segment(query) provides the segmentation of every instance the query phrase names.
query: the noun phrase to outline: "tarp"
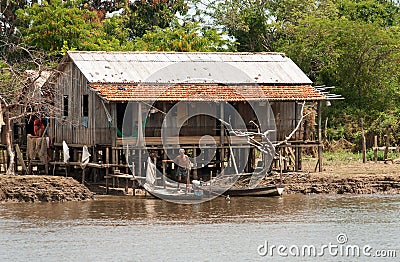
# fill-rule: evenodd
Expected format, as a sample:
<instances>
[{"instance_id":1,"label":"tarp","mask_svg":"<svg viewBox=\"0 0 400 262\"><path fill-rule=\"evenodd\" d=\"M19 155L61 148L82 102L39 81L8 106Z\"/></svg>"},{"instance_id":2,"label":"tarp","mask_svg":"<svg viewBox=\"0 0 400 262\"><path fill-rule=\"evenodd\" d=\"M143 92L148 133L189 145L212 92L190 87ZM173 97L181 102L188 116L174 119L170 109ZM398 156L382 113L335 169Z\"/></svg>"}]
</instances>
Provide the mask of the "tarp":
<instances>
[{"instance_id":1,"label":"tarp","mask_svg":"<svg viewBox=\"0 0 400 262\"><path fill-rule=\"evenodd\" d=\"M91 154L90 154L86 145L84 145L83 148L82 154L81 167L84 169L89 162L89 161Z\"/></svg>"},{"instance_id":2,"label":"tarp","mask_svg":"<svg viewBox=\"0 0 400 262\"><path fill-rule=\"evenodd\" d=\"M63 148L64 161L62 162L67 163L68 163L68 162L70 158L69 152L69 148L66 142L63 140L62 144Z\"/></svg>"},{"instance_id":3,"label":"tarp","mask_svg":"<svg viewBox=\"0 0 400 262\"><path fill-rule=\"evenodd\" d=\"M152 163L151 159L149 156L147 160L146 178L146 182L150 184L150 185L154 185L154 184L156 180L156 165Z\"/></svg>"}]
</instances>

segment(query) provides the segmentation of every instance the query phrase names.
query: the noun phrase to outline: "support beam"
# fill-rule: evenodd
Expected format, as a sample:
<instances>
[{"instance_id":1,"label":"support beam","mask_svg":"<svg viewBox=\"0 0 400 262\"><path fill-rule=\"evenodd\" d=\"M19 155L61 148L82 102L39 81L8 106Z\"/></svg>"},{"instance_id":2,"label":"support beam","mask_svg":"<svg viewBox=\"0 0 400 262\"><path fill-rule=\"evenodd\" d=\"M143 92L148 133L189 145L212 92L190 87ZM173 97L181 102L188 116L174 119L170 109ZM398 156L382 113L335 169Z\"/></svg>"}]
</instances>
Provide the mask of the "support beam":
<instances>
[{"instance_id":1,"label":"support beam","mask_svg":"<svg viewBox=\"0 0 400 262\"><path fill-rule=\"evenodd\" d=\"M365 119L361 118L361 127L362 143L362 157L363 163L366 163L367 159L366 158L366 140L364 126L364 120Z\"/></svg>"},{"instance_id":2,"label":"support beam","mask_svg":"<svg viewBox=\"0 0 400 262\"><path fill-rule=\"evenodd\" d=\"M294 158L295 164L295 172L298 172L299 170L299 150L301 150L301 148L297 148L296 146L295 151L295 160ZM298 123L298 117L299 119L298 112L298 101L295 101L294 103L295 119L294 123L294 127L297 127ZM296 140L296 133L295 133L294 136Z\"/></svg>"},{"instance_id":3,"label":"support beam","mask_svg":"<svg viewBox=\"0 0 400 262\"><path fill-rule=\"evenodd\" d=\"M322 119L321 112L321 103L319 100L317 103L318 127L318 160L319 172L321 172L323 171L322 154L322 136L321 123Z\"/></svg>"},{"instance_id":4,"label":"support beam","mask_svg":"<svg viewBox=\"0 0 400 262\"><path fill-rule=\"evenodd\" d=\"M221 127L220 134L220 140L221 152L220 156L221 164L221 172L223 167L223 162L225 158L225 150L223 149L225 141L225 128L223 124L221 123L220 122ZM220 105L220 119L224 120L225 122L224 114L224 110L225 102L221 102Z\"/></svg>"}]
</instances>

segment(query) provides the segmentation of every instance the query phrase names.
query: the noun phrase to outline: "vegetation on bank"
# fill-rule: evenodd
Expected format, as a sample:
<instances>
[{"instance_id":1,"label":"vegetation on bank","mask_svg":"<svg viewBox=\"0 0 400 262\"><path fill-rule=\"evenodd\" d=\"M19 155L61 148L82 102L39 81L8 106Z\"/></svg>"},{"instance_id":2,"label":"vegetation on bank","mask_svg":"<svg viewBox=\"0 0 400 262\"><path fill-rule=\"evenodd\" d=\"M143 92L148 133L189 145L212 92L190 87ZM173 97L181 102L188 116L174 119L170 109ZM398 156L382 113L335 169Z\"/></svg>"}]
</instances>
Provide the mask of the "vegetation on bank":
<instances>
[{"instance_id":1,"label":"vegetation on bank","mask_svg":"<svg viewBox=\"0 0 400 262\"><path fill-rule=\"evenodd\" d=\"M335 86L334 92L346 98L342 101L333 101L330 107L323 107L324 132L329 143L333 144L342 139L350 143L353 151L359 151L361 143L361 118L364 122L368 147L372 147L374 135L378 136L380 146L384 143L385 135L390 134L392 145L400 143L400 2L392 0L329 0L325 1L303 0L234 0L230 1L180 0L107 1L75 0L68 1L54 0L42 1L15 0L0 2L0 95L7 103L12 104L14 90L21 90L25 69L45 70L53 67L67 50L139 51L244 51L248 52L271 51L284 52L297 63L316 85Z\"/></svg>"},{"instance_id":2,"label":"vegetation on bank","mask_svg":"<svg viewBox=\"0 0 400 262\"><path fill-rule=\"evenodd\" d=\"M362 160L362 154L360 153L356 153L343 151L341 152L324 152L323 154L323 158L325 162L331 165L338 164L338 163L345 164L351 163L355 161L357 162L361 162ZM396 159L400 158L400 152L393 151L389 151L388 153L388 157L386 158L392 159ZM367 151L367 161L374 161L374 151L375 150L371 149ZM377 160L380 161L384 161L384 151L380 150L382 151L378 151L378 156Z\"/></svg>"}]
</instances>

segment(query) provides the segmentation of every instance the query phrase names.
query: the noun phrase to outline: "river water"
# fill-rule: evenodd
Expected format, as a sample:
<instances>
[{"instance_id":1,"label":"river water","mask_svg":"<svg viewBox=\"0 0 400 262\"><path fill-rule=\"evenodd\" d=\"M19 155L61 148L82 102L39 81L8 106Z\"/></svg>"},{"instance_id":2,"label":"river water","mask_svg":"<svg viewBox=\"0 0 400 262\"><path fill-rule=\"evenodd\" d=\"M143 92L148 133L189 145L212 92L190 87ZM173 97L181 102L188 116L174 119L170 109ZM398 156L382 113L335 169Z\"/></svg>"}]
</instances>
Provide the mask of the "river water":
<instances>
[{"instance_id":1,"label":"river water","mask_svg":"<svg viewBox=\"0 0 400 262\"><path fill-rule=\"evenodd\" d=\"M100 196L94 201L88 202L50 203L10 203L0 204L0 261L210 261L389 261L400 261L400 196L367 195L355 196L322 196L284 195L283 197L265 198L218 198L211 201L195 205L179 205L159 200L147 198Z\"/></svg>"}]
</instances>

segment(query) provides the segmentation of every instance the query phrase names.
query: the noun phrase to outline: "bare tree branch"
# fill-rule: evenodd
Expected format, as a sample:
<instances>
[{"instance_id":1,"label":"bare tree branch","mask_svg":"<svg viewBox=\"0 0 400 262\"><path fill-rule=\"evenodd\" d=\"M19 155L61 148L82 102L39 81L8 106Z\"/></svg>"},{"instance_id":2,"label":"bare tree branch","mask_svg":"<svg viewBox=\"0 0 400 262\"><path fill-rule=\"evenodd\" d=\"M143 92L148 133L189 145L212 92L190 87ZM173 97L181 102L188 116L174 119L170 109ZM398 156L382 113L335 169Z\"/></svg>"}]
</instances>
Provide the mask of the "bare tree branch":
<instances>
[{"instance_id":1,"label":"bare tree branch","mask_svg":"<svg viewBox=\"0 0 400 262\"><path fill-rule=\"evenodd\" d=\"M233 129L231 124L227 122L222 119L219 119L220 122L226 126L229 133L235 136L242 137L247 137L247 143L255 147L267 157L271 158L272 160L276 153L276 147L283 145L288 143L289 141L299 129L305 117L311 113L304 114L305 102L304 100L301 109L300 118L296 126L289 135L285 137L284 141L275 142L273 143L270 139L270 134L276 130L266 130L265 132L261 132L260 127L255 122L251 121L257 128L257 132L244 131L237 129ZM262 138L257 140L256 137Z\"/></svg>"}]
</instances>

